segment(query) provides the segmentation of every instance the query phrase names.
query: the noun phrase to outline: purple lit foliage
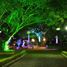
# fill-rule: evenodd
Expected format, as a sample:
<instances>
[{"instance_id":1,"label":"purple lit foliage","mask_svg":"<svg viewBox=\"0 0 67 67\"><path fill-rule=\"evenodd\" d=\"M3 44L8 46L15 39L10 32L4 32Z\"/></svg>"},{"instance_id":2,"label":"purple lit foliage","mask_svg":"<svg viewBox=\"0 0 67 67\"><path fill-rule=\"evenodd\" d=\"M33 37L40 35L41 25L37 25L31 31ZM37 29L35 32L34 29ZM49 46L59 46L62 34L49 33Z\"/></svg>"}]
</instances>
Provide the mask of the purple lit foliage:
<instances>
[{"instance_id":1,"label":"purple lit foliage","mask_svg":"<svg viewBox=\"0 0 67 67\"><path fill-rule=\"evenodd\" d=\"M21 38L20 40L19 38L16 43L17 44L17 48L15 49L19 49L22 42Z\"/></svg>"}]
</instances>

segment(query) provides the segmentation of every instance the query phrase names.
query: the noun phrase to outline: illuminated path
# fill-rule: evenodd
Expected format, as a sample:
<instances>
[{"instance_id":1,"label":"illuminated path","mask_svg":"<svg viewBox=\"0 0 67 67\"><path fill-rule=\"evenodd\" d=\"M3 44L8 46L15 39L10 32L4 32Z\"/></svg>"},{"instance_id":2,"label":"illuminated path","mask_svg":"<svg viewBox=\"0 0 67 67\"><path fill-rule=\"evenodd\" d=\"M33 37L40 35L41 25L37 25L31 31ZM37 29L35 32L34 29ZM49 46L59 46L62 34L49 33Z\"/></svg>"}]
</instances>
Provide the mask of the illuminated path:
<instances>
[{"instance_id":1,"label":"illuminated path","mask_svg":"<svg viewBox=\"0 0 67 67\"><path fill-rule=\"evenodd\" d=\"M39 52L41 51L31 51L29 52L28 50L28 54L24 57L14 63L9 66L10 67L67 67L67 59L63 57L60 53L61 52L53 51L55 52L49 51L50 52L47 51L43 52L45 51Z\"/></svg>"}]
</instances>

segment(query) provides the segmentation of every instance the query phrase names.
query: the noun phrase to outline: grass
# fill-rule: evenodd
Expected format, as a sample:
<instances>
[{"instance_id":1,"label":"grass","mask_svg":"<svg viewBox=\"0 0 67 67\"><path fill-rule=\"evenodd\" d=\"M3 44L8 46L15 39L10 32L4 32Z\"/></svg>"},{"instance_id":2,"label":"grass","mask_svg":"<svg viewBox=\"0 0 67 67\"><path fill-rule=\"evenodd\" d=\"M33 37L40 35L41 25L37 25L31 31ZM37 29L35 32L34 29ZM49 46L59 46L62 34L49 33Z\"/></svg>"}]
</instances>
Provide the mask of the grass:
<instances>
[{"instance_id":1,"label":"grass","mask_svg":"<svg viewBox=\"0 0 67 67\"><path fill-rule=\"evenodd\" d=\"M50 58L61 58L63 57L59 54L31 54L33 58L34 57L39 57Z\"/></svg>"},{"instance_id":2,"label":"grass","mask_svg":"<svg viewBox=\"0 0 67 67\"><path fill-rule=\"evenodd\" d=\"M67 57L67 51L62 51L61 55L62 54L66 59Z\"/></svg>"},{"instance_id":3,"label":"grass","mask_svg":"<svg viewBox=\"0 0 67 67\"><path fill-rule=\"evenodd\" d=\"M38 57L51 58L62 58L61 51L46 51L42 50L44 51L27 51L27 53L31 55L33 57Z\"/></svg>"},{"instance_id":4,"label":"grass","mask_svg":"<svg viewBox=\"0 0 67 67\"><path fill-rule=\"evenodd\" d=\"M13 54L8 54L10 53L0 55L0 62L5 62L18 56L26 52L24 51L17 51Z\"/></svg>"},{"instance_id":5,"label":"grass","mask_svg":"<svg viewBox=\"0 0 67 67\"><path fill-rule=\"evenodd\" d=\"M0 53L0 60L1 60L8 57L12 56L15 52L15 51L6 52L2 51Z\"/></svg>"},{"instance_id":6,"label":"grass","mask_svg":"<svg viewBox=\"0 0 67 67\"><path fill-rule=\"evenodd\" d=\"M9 54L3 54L1 55L0 56L0 60L1 60L8 57L13 56Z\"/></svg>"}]
</instances>

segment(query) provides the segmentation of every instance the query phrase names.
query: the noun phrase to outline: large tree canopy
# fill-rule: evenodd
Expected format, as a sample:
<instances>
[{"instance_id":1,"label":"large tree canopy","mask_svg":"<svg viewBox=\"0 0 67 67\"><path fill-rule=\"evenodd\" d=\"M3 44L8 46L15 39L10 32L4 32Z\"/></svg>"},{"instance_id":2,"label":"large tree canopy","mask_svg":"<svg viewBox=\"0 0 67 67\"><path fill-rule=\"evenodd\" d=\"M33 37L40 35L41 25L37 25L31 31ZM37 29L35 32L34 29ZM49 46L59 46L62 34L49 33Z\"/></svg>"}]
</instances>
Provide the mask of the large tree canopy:
<instances>
[{"instance_id":1,"label":"large tree canopy","mask_svg":"<svg viewBox=\"0 0 67 67\"><path fill-rule=\"evenodd\" d=\"M56 0L10 0L4 1L6 0L1 0L0 3L0 20L4 22L11 24L10 25L14 23L15 21L15 23L18 22L18 24L22 22L22 20L24 20L31 14L35 14L32 16L36 18L32 18L35 19L37 22L37 18L39 21L39 19L43 20L43 22L44 22L48 25L52 24L53 26L54 22L55 20L56 22L56 18L58 22L58 19L57 18L61 19L61 20L65 18L67 18L67 13L66 12L67 8L66 10L67 2L66 0L62 1L64 0L58 0L60 1ZM53 19L53 23L51 23L52 21ZM29 20L30 21L33 19ZM38 18L36 17L40 17Z\"/></svg>"}]
</instances>

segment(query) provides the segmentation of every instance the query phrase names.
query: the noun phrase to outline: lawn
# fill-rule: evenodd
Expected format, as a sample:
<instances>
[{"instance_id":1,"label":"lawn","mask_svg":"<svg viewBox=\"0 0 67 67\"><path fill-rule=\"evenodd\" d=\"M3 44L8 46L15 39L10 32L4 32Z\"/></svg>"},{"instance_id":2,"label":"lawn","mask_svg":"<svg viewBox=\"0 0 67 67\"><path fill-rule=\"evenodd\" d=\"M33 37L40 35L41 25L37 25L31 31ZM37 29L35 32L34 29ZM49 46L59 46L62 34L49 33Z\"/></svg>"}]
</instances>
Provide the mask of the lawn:
<instances>
[{"instance_id":1,"label":"lawn","mask_svg":"<svg viewBox=\"0 0 67 67\"><path fill-rule=\"evenodd\" d=\"M66 59L67 57L67 51L62 51L61 55L62 54Z\"/></svg>"},{"instance_id":2,"label":"lawn","mask_svg":"<svg viewBox=\"0 0 67 67\"><path fill-rule=\"evenodd\" d=\"M12 60L18 57L19 56L23 55L25 52L25 50L21 51L17 51L11 52L4 52L0 53L0 66L11 61Z\"/></svg>"}]
</instances>

